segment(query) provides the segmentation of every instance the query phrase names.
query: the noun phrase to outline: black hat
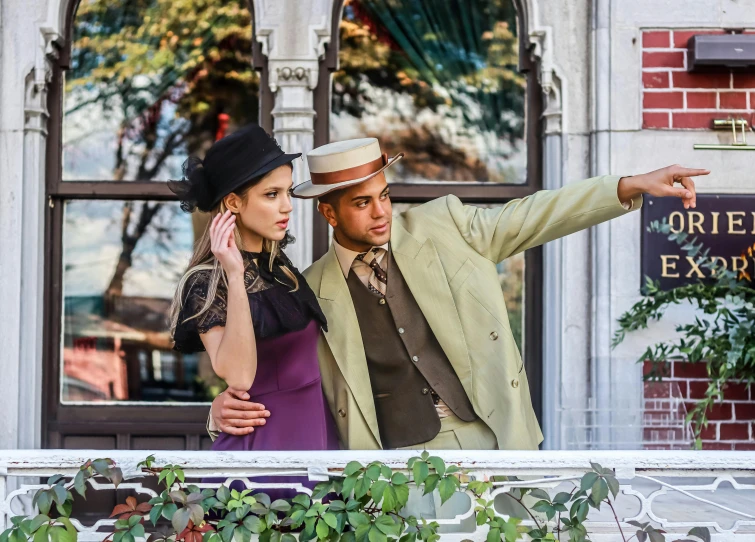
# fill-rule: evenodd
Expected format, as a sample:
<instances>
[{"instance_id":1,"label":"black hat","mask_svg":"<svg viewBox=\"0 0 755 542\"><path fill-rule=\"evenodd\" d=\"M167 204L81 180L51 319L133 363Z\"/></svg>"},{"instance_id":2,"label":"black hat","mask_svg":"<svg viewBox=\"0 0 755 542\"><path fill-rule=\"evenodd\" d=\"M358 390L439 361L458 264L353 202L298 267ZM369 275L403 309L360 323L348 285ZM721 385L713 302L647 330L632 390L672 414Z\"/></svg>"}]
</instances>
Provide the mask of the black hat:
<instances>
[{"instance_id":1,"label":"black hat","mask_svg":"<svg viewBox=\"0 0 755 542\"><path fill-rule=\"evenodd\" d=\"M275 140L255 123L238 130L214 143L206 153L204 161L192 156L183 164L183 178L179 181L169 181L168 186L181 200L181 208L188 213L197 209L206 212L211 211L224 197L253 179L261 177L280 166L291 162L300 157L301 153L285 154Z\"/></svg>"}]
</instances>

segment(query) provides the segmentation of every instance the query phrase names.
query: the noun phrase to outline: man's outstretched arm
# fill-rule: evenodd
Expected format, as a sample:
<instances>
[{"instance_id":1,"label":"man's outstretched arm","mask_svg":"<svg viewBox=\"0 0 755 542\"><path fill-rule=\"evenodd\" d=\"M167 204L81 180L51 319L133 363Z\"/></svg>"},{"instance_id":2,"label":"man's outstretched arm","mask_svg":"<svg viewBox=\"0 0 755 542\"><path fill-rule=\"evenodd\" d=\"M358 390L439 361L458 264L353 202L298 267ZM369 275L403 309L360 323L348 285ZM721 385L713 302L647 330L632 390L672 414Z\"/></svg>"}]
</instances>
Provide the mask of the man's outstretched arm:
<instances>
[{"instance_id":1,"label":"man's outstretched arm","mask_svg":"<svg viewBox=\"0 0 755 542\"><path fill-rule=\"evenodd\" d=\"M457 197L447 197L449 211L458 229L469 245L481 254L496 263L525 250L614 218L641 207L643 193L658 197L668 196L681 198L685 209L696 206L696 191L692 177L709 174L708 170L683 168L675 165L645 174L626 177L610 176L598 177L571 184L557 190L543 190L525 198L514 200L501 207L485 208L462 204Z\"/></svg>"}]
</instances>

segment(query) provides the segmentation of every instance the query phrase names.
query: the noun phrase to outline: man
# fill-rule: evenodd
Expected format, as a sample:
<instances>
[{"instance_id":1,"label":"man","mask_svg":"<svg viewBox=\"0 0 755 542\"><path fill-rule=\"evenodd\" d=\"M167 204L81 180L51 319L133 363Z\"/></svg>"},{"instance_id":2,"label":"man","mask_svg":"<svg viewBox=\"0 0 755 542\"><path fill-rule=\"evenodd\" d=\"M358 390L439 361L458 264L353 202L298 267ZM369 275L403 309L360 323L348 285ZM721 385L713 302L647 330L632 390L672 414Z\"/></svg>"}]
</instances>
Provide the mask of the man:
<instances>
[{"instance_id":1,"label":"man","mask_svg":"<svg viewBox=\"0 0 755 542\"><path fill-rule=\"evenodd\" d=\"M524 366L512 334L495 264L527 249L639 209L643 193L681 198L685 208L695 207L696 195L692 177L709 172L673 166L634 177L605 176L574 183L555 191L543 191L492 209L465 205L454 195L439 198L392 217L389 186L383 172L404 155L387 160L376 139L359 139L329 144L307 154L312 179L295 188L295 197L319 198L319 210L334 230L333 242L329 252L304 272L329 322L329 331L322 334L318 352L324 390L345 449L415 448L440 449L536 449L543 438L532 407ZM269 415L261 405L252 405L226 392L214 400L212 422L226 432L249 432Z\"/></svg>"}]
</instances>

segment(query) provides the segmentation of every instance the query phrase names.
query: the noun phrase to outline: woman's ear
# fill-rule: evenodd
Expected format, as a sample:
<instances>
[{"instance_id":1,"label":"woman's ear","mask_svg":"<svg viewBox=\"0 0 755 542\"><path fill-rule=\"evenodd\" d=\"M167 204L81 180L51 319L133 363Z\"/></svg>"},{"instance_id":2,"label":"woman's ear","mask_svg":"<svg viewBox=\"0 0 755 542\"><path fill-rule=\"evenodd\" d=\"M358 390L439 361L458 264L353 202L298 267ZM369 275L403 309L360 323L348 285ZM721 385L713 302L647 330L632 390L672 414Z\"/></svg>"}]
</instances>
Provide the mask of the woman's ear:
<instances>
[{"instance_id":1,"label":"woman's ear","mask_svg":"<svg viewBox=\"0 0 755 542\"><path fill-rule=\"evenodd\" d=\"M226 207L230 211L235 214L239 213L241 209L242 200L237 194L233 193L233 192L224 197L223 201Z\"/></svg>"}]
</instances>

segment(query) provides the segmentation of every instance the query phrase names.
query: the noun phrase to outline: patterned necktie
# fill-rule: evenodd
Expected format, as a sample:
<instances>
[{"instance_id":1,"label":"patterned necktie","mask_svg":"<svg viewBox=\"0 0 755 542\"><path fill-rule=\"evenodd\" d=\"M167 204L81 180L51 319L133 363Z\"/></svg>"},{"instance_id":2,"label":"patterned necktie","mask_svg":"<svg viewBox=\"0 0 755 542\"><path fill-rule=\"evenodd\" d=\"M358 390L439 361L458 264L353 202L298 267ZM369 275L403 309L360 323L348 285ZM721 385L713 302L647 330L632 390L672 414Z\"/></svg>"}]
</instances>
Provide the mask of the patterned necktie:
<instances>
[{"instance_id":1,"label":"patterned necktie","mask_svg":"<svg viewBox=\"0 0 755 542\"><path fill-rule=\"evenodd\" d=\"M381 249L376 247L369 251L358 255L356 259L369 265L373 272L370 275L368 281L368 288L372 293L381 297L385 297L387 286L387 275L377 261L377 257L379 254Z\"/></svg>"}]
</instances>

